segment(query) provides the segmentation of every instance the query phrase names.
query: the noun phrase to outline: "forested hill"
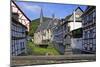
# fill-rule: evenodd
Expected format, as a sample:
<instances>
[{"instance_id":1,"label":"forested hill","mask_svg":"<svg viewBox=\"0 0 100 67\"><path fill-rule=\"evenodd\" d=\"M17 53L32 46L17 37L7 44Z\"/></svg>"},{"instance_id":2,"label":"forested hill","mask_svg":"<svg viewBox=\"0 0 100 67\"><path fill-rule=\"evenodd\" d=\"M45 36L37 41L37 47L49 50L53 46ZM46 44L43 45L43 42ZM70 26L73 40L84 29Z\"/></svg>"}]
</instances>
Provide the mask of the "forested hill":
<instances>
[{"instance_id":1,"label":"forested hill","mask_svg":"<svg viewBox=\"0 0 100 67\"><path fill-rule=\"evenodd\" d=\"M34 36L34 32L37 30L38 26L40 23L40 18L36 19L31 21L33 22L30 23L30 27L29 36L33 37ZM52 18L45 17L44 16L43 21L45 21L49 19L50 19Z\"/></svg>"}]
</instances>

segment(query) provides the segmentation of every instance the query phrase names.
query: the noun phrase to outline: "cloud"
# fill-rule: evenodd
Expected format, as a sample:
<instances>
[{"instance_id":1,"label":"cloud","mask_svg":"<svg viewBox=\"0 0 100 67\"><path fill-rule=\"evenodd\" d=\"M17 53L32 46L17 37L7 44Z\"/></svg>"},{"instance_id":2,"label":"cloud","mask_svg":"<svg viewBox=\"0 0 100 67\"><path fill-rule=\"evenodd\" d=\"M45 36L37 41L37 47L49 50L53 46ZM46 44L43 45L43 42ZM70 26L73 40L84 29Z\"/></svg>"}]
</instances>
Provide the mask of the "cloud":
<instances>
[{"instance_id":1,"label":"cloud","mask_svg":"<svg viewBox=\"0 0 100 67\"><path fill-rule=\"evenodd\" d=\"M30 11L34 13L40 13L41 9L41 7L37 5L32 5L25 3L21 4L22 5L22 9L23 8Z\"/></svg>"}]
</instances>

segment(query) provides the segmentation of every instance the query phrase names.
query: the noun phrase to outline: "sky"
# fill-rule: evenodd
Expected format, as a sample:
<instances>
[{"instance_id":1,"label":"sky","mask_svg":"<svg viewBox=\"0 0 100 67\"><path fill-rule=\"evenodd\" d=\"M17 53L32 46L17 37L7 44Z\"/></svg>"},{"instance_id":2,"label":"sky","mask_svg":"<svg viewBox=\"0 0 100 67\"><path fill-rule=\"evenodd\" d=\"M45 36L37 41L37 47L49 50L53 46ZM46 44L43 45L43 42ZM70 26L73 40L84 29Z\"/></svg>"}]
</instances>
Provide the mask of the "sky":
<instances>
[{"instance_id":1,"label":"sky","mask_svg":"<svg viewBox=\"0 0 100 67\"><path fill-rule=\"evenodd\" d=\"M53 13L55 16L55 17L60 19L64 18L70 14L72 14L73 11L78 7L79 7L84 11L85 10L87 6L85 5L78 5L68 4L64 4L50 3L34 2L26 1L25 1L16 1L16 3L19 7L26 15L30 20L32 20L36 19L40 17L41 7L43 11L43 16L46 17L52 17Z\"/></svg>"}]
</instances>

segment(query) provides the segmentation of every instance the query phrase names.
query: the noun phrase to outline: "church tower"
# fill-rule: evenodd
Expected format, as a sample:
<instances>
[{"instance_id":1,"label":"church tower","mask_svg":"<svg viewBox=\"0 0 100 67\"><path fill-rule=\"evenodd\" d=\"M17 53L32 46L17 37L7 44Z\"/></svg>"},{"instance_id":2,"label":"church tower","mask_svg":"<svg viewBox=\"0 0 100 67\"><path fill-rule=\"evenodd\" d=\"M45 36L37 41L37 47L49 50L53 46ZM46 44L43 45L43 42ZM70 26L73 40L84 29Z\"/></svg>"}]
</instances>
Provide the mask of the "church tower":
<instances>
[{"instance_id":1,"label":"church tower","mask_svg":"<svg viewBox=\"0 0 100 67\"><path fill-rule=\"evenodd\" d=\"M40 26L43 22L43 11L41 7L40 16Z\"/></svg>"}]
</instances>

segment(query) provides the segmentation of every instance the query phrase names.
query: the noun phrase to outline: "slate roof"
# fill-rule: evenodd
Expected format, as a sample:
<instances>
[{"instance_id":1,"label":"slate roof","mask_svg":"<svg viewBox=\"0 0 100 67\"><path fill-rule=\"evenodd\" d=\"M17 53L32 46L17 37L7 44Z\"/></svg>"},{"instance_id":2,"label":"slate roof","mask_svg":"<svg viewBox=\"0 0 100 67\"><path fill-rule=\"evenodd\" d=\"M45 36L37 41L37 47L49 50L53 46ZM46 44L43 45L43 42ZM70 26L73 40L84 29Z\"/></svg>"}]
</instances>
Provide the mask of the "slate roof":
<instances>
[{"instance_id":1,"label":"slate roof","mask_svg":"<svg viewBox=\"0 0 100 67\"><path fill-rule=\"evenodd\" d=\"M97 9L96 8L95 6L87 6L86 10L85 10L83 15L81 17L87 14L93 10L93 9Z\"/></svg>"},{"instance_id":2,"label":"slate roof","mask_svg":"<svg viewBox=\"0 0 100 67\"><path fill-rule=\"evenodd\" d=\"M65 21L74 21L74 17L73 13L65 17ZM83 10L79 7L75 10L75 14L78 14L80 16L83 14ZM76 17L76 21L81 21L82 20L81 17L77 18Z\"/></svg>"},{"instance_id":3,"label":"slate roof","mask_svg":"<svg viewBox=\"0 0 100 67\"><path fill-rule=\"evenodd\" d=\"M65 21L66 21L73 15L71 14L65 17Z\"/></svg>"},{"instance_id":4,"label":"slate roof","mask_svg":"<svg viewBox=\"0 0 100 67\"><path fill-rule=\"evenodd\" d=\"M53 23L55 23L59 24L60 20L59 19L55 19L51 21L50 22L48 26L49 29L55 26L55 24Z\"/></svg>"},{"instance_id":5,"label":"slate roof","mask_svg":"<svg viewBox=\"0 0 100 67\"><path fill-rule=\"evenodd\" d=\"M54 27L54 22L58 22L59 20L58 19L52 20L52 18L48 18L48 19L44 21L41 25L39 25L36 31L36 32L41 31L45 29L52 29L50 28Z\"/></svg>"},{"instance_id":6,"label":"slate roof","mask_svg":"<svg viewBox=\"0 0 100 67\"><path fill-rule=\"evenodd\" d=\"M53 20L49 18L50 19L48 19L41 23L43 24L39 25L36 31L36 32L41 31L48 28L48 26L50 22L51 21Z\"/></svg>"}]
</instances>

